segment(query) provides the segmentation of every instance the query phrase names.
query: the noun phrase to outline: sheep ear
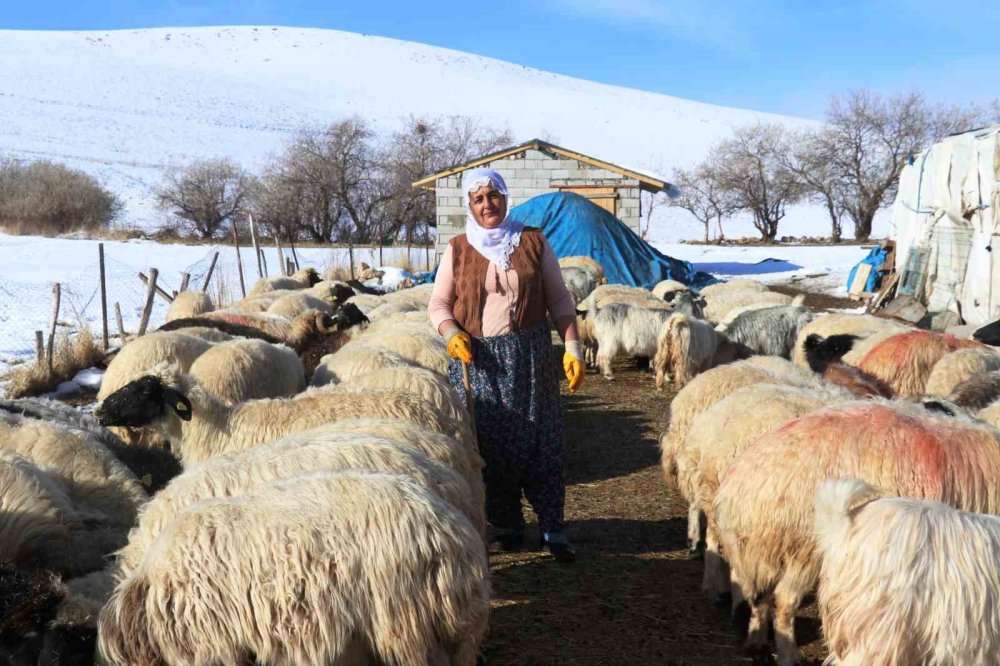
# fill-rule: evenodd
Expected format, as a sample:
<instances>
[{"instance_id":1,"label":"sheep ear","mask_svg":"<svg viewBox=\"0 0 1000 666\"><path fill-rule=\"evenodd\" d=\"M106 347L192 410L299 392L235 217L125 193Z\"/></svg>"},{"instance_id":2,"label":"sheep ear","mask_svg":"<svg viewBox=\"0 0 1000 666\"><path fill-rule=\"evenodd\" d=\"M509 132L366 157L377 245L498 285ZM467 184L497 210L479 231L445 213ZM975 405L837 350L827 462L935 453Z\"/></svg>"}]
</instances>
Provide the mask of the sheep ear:
<instances>
[{"instance_id":1,"label":"sheep ear","mask_svg":"<svg viewBox=\"0 0 1000 666\"><path fill-rule=\"evenodd\" d=\"M184 421L190 421L192 417L192 405L188 398L174 389L166 388L163 393L164 400L167 405L172 408L179 418Z\"/></svg>"}]
</instances>

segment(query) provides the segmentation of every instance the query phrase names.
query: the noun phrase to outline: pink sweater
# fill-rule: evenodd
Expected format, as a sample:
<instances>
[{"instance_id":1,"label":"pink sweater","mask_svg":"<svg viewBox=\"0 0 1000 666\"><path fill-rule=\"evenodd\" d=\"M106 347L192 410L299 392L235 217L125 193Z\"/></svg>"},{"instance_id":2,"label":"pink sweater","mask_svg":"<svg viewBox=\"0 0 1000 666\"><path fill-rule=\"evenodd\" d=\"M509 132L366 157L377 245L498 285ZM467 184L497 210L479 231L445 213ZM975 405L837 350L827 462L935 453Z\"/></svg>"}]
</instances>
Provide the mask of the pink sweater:
<instances>
[{"instance_id":1,"label":"pink sweater","mask_svg":"<svg viewBox=\"0 0 1000 666\"><path fill-rule=\"evenodd\" d=\"M518 290L518 275L514 269L503 271L492 261L488 267L483 289L485 295L483 299L482 328L484 337L496 336L510 333L509 308L516 305ZM575 316L575 309L571 298L565 286L557 260L547 240L543 240L544 245L541 261L541 269L547 308L551 319L556 320L568 316ZM455 300L452 259L452 249L449 245L442 256L428 307L429 318L436 331L442 322L454 318L452 310ZM500 270L499 290L497 276Z\"/></svg>"}]
</instances>

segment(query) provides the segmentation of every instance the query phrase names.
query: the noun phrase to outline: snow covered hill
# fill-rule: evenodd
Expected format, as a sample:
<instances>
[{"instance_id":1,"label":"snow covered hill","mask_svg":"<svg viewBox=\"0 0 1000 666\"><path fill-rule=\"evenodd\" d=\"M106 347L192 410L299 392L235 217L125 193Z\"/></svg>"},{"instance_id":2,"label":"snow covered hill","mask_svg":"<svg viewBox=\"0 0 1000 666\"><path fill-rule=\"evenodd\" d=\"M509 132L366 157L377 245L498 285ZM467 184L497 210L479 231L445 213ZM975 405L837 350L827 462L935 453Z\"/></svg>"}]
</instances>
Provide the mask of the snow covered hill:
<instances>
[{"instance_id":1,"label":"snow covered hill","mask_svg":"<svg viewBox=\"0 0 1000 666\"><path fill-rule=\"evenodd\" d=\"M808 121L718 106L567 77L475 55L415 43L330 30L266 27L222 27L93 32L0 31L0 154L56 159L94 174L126 200L125 222L148 227L161 217L152 205L151 188L159 184L164 169L197 158L229 156L255 171L302 126L321 125L352 114L362 115L384 130L394 129L405 115L467 114L494 125L509 127L518 140L547 135L561 145L633 168L668 174L675 167L692 165L704 155L711 143L737 126L761 120L800 125ZM700 236L698 225L677 212L657 211L652 237L665 240ZM789 216L784 234L823 234L827 226L820 211L806 206ZM741 225L729 234L754 233L747 225Z\"/></svg>"}]
</instances>

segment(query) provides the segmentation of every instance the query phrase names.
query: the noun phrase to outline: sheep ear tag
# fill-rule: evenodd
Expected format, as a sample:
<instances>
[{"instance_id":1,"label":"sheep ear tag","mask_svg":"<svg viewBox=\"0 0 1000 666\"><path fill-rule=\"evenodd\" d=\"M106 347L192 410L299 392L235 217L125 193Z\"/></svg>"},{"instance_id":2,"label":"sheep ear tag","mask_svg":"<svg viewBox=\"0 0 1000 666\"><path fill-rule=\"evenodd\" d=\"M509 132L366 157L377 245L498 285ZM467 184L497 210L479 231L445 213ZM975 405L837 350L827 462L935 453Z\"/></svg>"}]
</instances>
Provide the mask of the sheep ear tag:
<instances>
[{"instance_id":1,"label":"sheep ear tag","mask_svg":"<svg viewBox=\"0 0 1000 666\"><path fill-rule=\"evenodd\" d=\"M184 421L190 421L192 417L191 404L187 398L179 392L168 388L164 395L167 402L173 409L179 418Z\"/></svg>"}]
</instances>

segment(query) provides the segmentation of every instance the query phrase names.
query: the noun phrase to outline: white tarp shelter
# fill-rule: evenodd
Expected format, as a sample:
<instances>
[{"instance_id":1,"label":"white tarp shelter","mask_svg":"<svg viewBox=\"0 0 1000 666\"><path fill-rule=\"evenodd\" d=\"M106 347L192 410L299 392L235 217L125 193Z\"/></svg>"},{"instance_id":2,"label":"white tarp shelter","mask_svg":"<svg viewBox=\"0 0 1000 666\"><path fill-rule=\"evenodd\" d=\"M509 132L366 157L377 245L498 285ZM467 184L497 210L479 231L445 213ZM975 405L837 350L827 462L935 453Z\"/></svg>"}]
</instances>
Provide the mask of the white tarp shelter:
<instances>
[{"instance_id":1,"label":"white tarp shelter","mask_svg":"<svg viewBox=\"0 0 1000 666\"><path fill-rule=\"evenodd\" d=\"M898 292L910 294L925 304L930 311L954 311L970 324L983 324L1000 318L1000 250L1000 124L946 138L914 157L902 172L892 217L896 247L896 268L900 273Z\"/></svg>"}]
</instances>

